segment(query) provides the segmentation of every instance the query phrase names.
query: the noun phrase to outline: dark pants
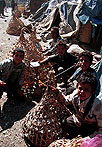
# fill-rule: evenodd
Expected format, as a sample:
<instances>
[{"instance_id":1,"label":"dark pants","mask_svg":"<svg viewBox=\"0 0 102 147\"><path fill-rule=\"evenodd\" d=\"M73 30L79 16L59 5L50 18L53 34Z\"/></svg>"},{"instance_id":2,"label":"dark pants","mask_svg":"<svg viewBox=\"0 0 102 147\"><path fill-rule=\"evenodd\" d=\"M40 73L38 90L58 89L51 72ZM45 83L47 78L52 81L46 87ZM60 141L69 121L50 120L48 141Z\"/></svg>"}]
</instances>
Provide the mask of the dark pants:
<instances>
[{"instance_id":1,"label":"dark pants","mask_svg":"<svg viewBox=\"0 0 102 147\"><path fill-rule=\"evenodd\" d=\"M57 75L61 73L65 70L64 68L57 64L54 64L53 66L55 73L55 75ZM69 77L68 74L64 73L66 74L62 74L56 78L58 82L60 78L61 80L62 78L62 83L63 81L66 87L67 85L67 81Z\"/></svg>"},{"instance_id":2,"label":"dark pants","mask_svg":"<svg viewBox=\"0 0 102 147\"><path fill-rule=\"evenodd\" d=\"M0 85L0 99L2 97L3 93L3 92L7 92L7 97L13 99L19 99L20 97L19 93L18 92L18 86L12 85L14 86L7 85L4 87Z\"/></svg>"},{"instance_id":3,"label":"dark pants","mask_svg":"<svg viewBox=\"0 0 102 147\"><path fill-rule=\"evenodd\" d=\"M97 130L97 124L96 123L94 124L81 123L83 124L79 127L77 126L76 125L73 120L72 116L69 117L64 121L62 123L63 136L66 138L71 139L77 137L79 135L81 135L83 137L89 136L90 134L94 133L95 130Z\"/></svg>"}]
</instances>

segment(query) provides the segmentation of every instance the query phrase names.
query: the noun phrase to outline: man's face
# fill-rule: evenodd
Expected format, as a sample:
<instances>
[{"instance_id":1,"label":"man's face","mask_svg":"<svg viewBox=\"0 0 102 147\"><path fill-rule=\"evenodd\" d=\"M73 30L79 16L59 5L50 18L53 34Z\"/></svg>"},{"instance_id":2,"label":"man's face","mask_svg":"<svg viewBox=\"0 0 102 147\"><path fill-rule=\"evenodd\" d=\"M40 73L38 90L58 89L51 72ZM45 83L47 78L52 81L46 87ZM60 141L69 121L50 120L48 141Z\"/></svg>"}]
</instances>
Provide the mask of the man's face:
<instances>
[{"instance_id":1,"label":"man's face","mask_svg":"<svg viewBox=\"0 0 102 147\"><path fill-rule=\"evenodd\" d=\"M78 96L79 96L81 100L85 100L89 98L91 96L93 92L90 84L86 83L85 84L79 83L78 86Z\"/></svg>"},{"instance_id":2,"label":"man's face","mask_svg":"<svg viewBox=\"0 0 102 147\"><path fill-rule=\"evenodd\" d=\"M81 70L85 71L90 67L91 63L89 59L87 58L89 57L83 56L81 58L80 56L79 62L79 66L83 69Z\"/></svg>"},{"instance_id":3,"label":"man's face","mask_svg":"<svg viewBox=\"0 0 102 147\"><path fill-rule=\"evenodd\" d=\"M15 54L13 56L14 63L17 65L21 63L24 57L22 52L15 51Z\"/></svg>"},{"instance_id":4,"label":"man's face","mask_svg":"<svg viewBox=\"0 0 102 147\"><path fill-rule=\"evenodd\" d=\"M57 40L58 34L56 30L51 30L51 35L53 39L53 40Z\"/></svg>"},{"instance_id":5,"label":"man's face","mask_svg":"<svg viewBox=\"0 0 102 147\"><path fill-rule=\"evenodd\" d=\"M60 56L63 56L66 51L66 49L64 45L58 45L57 47L57 51Z\"/></svg>"}]
</instances>

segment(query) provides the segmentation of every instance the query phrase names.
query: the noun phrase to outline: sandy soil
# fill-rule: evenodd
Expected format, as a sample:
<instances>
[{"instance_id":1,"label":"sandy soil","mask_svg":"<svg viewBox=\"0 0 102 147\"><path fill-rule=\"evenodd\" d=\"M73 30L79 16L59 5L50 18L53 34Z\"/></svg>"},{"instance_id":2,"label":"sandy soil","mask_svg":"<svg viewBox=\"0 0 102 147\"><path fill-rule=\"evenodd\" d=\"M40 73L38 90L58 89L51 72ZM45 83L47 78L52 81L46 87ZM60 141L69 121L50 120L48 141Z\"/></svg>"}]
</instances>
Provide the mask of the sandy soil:
<instances>
[{"instance_id":1,"label":"sandy soil","mask_svg":"<svg viewBox=\"0 0 102 147\"><path fill-rule=\"evenodd\" d=\"M9 101L7 98L6 94L5 92L0 100L0 102L2 113L2 115L0 117L0 147L25 147L27 146L24 141L22 135L23 137L22 130L22 122L27 113L36 105L34 103L30 103L26 102L18 103L14 104L13 101ZM6 17L2 18L0 16L0 61L7 57L7 55L8 53L17 41L19 37L20 36L16 36L8 35L6 32L7 27L10 20L12 16L11 15L11 9L8 9L7 12L5 12Z\"/></svg>"}]
</instances>

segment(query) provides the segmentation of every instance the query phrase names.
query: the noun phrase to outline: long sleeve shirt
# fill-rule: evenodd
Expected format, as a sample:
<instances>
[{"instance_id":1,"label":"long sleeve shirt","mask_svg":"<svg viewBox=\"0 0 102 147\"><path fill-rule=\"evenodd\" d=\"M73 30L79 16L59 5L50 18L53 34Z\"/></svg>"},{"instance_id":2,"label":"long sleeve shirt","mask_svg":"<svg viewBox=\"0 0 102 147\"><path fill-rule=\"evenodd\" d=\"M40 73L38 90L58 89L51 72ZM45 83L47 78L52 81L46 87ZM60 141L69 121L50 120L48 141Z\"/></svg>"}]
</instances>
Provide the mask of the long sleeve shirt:
<instances>
[{"instance_id":1,"label":"long sleeve shirt","mask_svg":"<svg viewBox=\"0 0 102 147\"><path fill-rule=\"evenodd\" d=\"M95 97L92 105L92 106L89 110L84 119L83 116L87 105L91 97L89 97L89 98L85 100L81 103L80 99L77 94L78 93L77 88L72 94L65 96L63 94L63 97L66 101L67 104L72 104L74 108L75 112L75 113L72 114L74 122L77 126L81 126L82 123L92 124L96 123L98 128L98 132L95 132L95 135L99 133L102 133L102 101L100 99L96 98ZM59 97L62 97L62 94L61 96L59 92Z\"/></svg>"},{"instance_id":2,"label":"long sleeve shirt","mask_svg":"<svg viewBox=\"0 0 102 147\"><path fill-rule=\"evenodd\" d=\"M15 83L20 85L20 87L23 83L24 79L24 75L25 63L21 62L19 65L15 65L12 58L8 59L6 59L0 62L0 80L4 81L5 82L10 82L11 84L15 84Z\"/></svg>"},{"instance_id":3,"label":"long sleeve shirt","mask_svg":"<svg viewBox=\"0 0 102 147\"><path fill-rule=\"evenodd\" d=\"M44 60L40 63L42 63L49 62L57 64L55 65L57 66L53 69L56 71L57 71L59 67L62 67L64 71L65 70L70 67L74 65L74 63L78 62L77 61L77 57L69 53L65 52L66 53L62 56L59 56L59 54L55 55L49 56ZM69 70L71 71L68 71L64 74L68 76L67 77L68 79L71 75L72 77L72 75L75 71L75 69L73 68L71 69Z\"/></svg>"}]
</instances>

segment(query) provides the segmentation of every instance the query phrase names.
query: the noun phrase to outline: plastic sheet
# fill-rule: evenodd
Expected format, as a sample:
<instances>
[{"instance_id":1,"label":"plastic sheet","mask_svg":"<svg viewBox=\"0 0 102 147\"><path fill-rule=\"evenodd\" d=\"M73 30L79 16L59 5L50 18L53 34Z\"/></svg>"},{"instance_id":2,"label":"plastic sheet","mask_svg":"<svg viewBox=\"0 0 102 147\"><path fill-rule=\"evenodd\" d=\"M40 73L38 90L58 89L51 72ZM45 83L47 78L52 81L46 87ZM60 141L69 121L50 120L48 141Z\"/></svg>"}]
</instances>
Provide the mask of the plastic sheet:
<instances>
[{"instance_id":1,"label":"plastic sheet","mask_svg":"<svg viewBox=\"0 0 102 147\"><path fill-rule=\"evenodd\" d=\"M102 147L102 134L99 134L97 135L91 139L85 139L85 140L80 147Z\"/></svg>"}]
</instances>

